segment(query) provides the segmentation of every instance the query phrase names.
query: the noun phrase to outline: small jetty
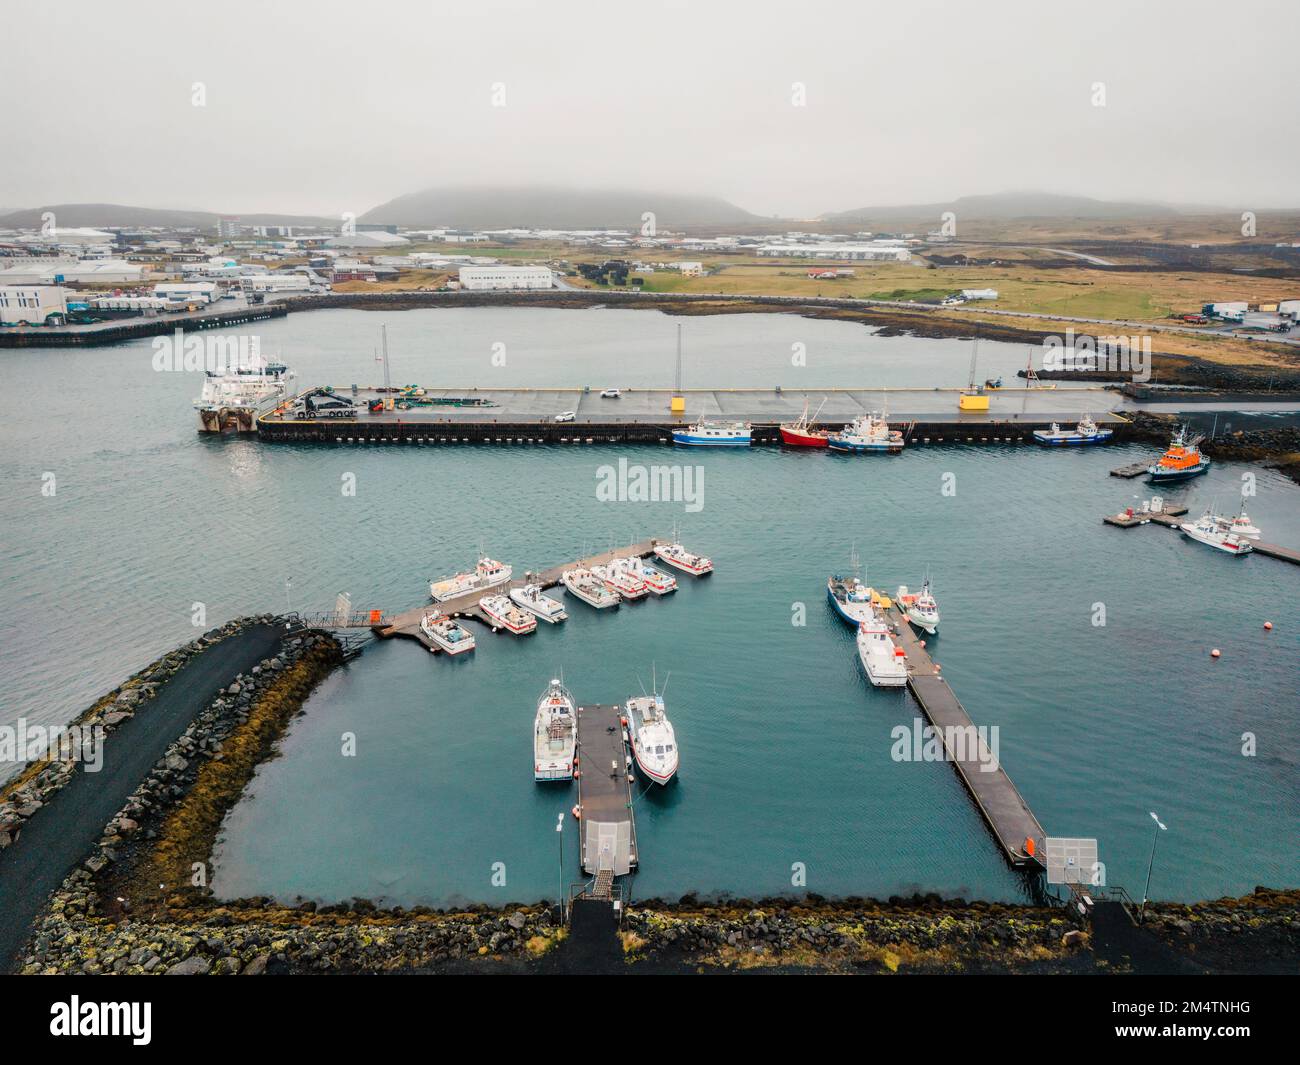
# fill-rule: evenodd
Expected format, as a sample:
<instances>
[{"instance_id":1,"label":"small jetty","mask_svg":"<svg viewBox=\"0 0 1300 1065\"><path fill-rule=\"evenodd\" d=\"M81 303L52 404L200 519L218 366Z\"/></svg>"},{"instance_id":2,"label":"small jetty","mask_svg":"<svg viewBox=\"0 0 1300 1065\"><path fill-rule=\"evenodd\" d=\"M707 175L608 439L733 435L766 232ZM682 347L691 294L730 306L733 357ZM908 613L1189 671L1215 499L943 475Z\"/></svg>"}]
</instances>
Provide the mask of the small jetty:
<instances>
[{"instance_id":1,"label":"small jetty","mask_svg":"<svg viewBox=\"0 0 1300 1065\"><path fill-rule=\"evenodd\" d=\"M1036 872L1045 869L1046 833L1002 766L992 771L985 771L986 761L980 758L980 742L952 744L953 736L977 737L976 727L898 607L894 605L885 614L896 630L895 641L905 652L909 666L908 686L932 726L943 740L948 759L952 763L1010 864L1015 868Z\"/></svg>"},{"instance_id":2,"label":"small jetty","mask_svg":"<svg viewBox=\"0 0 1300 1065\"><path fill-rule=\"evenodd\" d=\"M585 892L590 898L612 898L614 878L631 872L639 865L633 812L632 773L622 721L622 708L617 705L593 705L577 707L577 747L579 762L578 776L581 866L584 872L595 877L595 883Z\"/></svg>"},{"instance_id":3,"label":"small jetty","mask_svg":"<svg viewBox=\"0 0 1300 1065\"><path fill-rule=\"evenodd\" d=\"M1116 477L1130 479L1140 476L1146 473L1151 465L1150 461L1131 464L1115 468L1109 471L1111 476Z\"/></svg>"},{"instance_id":4,"label":"small jetty","mask_svg":"<svg viewBox=\"0 0 1300 1065\"><path fill-rule=\"evenodd\" d=\"M1116 527L1125 528L1153 523L1179 532L1182 524L1181 518L1187 514L1187 507L1165 507L1158 511L1127 508L1124 512L1103 516L1103 522ZM1252 553L1263 555L1282 561L1300 565L1300 550L1257 540L1251 540Z\"/></svg>"},{"instance_id":5,"label":"small jetty","mask_svg":"<svg viewBox=\"0 0 1300 1065\"><path fill-rule=\"evenodd\" d=\"M560 585L563 571L607 564L615 558L639 557L645 558L651 555L657 545L669 542L661 537L646 540L557 565L538 572L526 573L522 578L488 589L479 589L443 602L429 602L425 605L388 617L372 627L372 631L381 638L402 637L416 640L430 650L441 653L419 627L423 617L431 613L441 613L457 618L472 618L492 628L497 627L480 611L479 602L484 596L494 594L508 595L510 590L534 583L545 589Z\"/></svg>"}]
</instances>

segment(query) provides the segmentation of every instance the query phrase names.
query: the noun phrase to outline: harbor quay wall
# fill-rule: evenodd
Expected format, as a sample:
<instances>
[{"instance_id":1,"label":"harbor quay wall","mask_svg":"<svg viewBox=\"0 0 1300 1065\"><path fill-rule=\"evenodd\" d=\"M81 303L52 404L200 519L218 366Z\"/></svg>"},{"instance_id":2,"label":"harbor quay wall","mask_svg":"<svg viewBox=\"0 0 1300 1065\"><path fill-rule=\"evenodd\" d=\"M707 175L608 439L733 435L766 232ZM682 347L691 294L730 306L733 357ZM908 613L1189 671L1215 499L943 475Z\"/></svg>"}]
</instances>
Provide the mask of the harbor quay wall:
<instances>
[{"instance_id":1,"label":"harbor quay wall","mask_svg":"<svg viewBox=\"0 0 1300 1065\"><path fill-rule=\"evenodd\" d=\"M328 421L289 421L260 419L257 428L259 440L272 443L287 443L456 445L468 443L525 445L530 444L672 444L672 431L681 426L667 423L617 422L583 423L458 421L450 422ZM908 446L930 443L1032 443L1032 430L1049 427L1049 421L987 421L965 424L955 421L909 422ZM755 445L781 445L778 424L753 424L752 440ZM1106 425L1115 430L1115 439L1126 439L1127 424L1118 422ZM821 428L840 429L842 424L828 425Z\"/></svg>"},{"instance_id":2,"label":"harbor quay wall","mask_svg":"<svg viewBox=\"0 0 1300 1065\"><path fill-rule=\"evenodd\" d=\"M115 322L106 322L89 326L35 327L24 329L0 329L0 348L47 347L80 347L112 345L139 338L172 334L178 330L183 332L219 328L284 317L289 313L284 305L276 303L228 311L202 312L193 314L130 318Z\"/></svg>"}]
</instances>

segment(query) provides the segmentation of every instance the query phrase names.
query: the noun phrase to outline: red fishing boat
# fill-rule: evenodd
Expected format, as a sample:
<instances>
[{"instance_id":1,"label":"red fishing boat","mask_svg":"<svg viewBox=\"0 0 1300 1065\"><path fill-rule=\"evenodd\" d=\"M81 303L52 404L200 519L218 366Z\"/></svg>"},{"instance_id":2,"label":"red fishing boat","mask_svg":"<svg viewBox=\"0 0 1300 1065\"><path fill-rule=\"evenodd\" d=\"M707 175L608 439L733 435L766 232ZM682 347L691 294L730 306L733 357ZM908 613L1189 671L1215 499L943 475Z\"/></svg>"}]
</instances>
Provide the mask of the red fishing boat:
<instances>
[{"instance_id":1,"label":"red fishing boat","mask_svg":"<svg viewBox=\"0 0 1300 1065\"><path fill-rule=\"evenodd\" d=\"M828 447L828 431L814 430L811 426L816 418L816 413L810 421L808 414L808 405L806 402L804 410L799 419L792 423L782 423L779 428L783 443L790 446L811 447ZM819 413L825 399L816 412Z\"/></svg>"}]
</instances>

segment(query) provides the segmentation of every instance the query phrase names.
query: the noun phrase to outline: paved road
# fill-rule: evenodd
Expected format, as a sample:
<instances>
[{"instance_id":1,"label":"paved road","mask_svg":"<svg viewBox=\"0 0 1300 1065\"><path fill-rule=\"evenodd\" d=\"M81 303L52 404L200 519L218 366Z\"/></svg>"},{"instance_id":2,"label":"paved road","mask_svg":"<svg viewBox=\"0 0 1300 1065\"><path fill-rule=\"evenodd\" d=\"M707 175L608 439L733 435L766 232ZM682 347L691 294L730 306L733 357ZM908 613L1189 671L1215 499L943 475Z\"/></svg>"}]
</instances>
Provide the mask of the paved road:
<instances>
[{"instance_id":1,"label":"paved road","mask_svg":"<svg viewBox=\"0 0 1300 1065\"><path fill-rule=\"evenodd\" d=\"M240 672L245 672L278 650L283 630L271 625L256 625L197 654L161 687L149 706L117 728L104 742L102 769L96 773L77 772L63 789L27 821L18 840L0 854L0 974L17 967L32 924L53 892L79 863L89 857L104 828L173 741L181 735L195 716Z\"/></svg>"}]
</instances>

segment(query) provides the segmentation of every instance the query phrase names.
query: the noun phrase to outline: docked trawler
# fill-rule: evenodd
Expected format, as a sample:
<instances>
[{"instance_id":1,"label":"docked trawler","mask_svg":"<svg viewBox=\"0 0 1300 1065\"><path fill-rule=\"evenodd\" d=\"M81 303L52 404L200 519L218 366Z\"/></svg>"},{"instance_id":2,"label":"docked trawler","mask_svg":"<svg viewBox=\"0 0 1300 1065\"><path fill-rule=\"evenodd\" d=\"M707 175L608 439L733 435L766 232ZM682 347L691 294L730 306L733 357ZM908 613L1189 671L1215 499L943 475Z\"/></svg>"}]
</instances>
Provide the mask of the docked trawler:
<instances>
[{"instance_id":1,"label":"docked trawler","mask_svg":"<svg viewBox=\"0 0 1300 1065\"><path fill-rule=\"evenodd\" d=\"M568 615L561 602L545 594L541 586L534 583L530 583L520 588L514 588L509 593L509 597L514 604L544 621L554 624L567 620Z\"/></svg>"},{"instance_id":2,"label":"docked trawler","mask_svg":"<svg viewBox=\"0 0 1300 1065\"><path fill-rule=\"evenodd\" d=\"M606 587L605 582L588 569L582 567L564 571L561 576L561 583L572 594L597 610L617 607L621 600L618 594Z\"/></svg>"},{"instance_id":3,"label":"docked trawler","mask_svg":"<svg viewBox=\"0 0 1300 1065\"><path fill-rule=\"evenodd\" d=\"M689 551L678 542L667 544L657 544L653 549L654 555L665 564L694 576L703 576L713 572L713 563L709 558L697 555Z\"/></svg>"},{"instance_id":4,"label":"docked trawler","mask_svg":"<svg viewBox=\"0 0 1300 1065\"><path fill-rule=\"evenodd\" d=\"M898 586L895 600L902 609L908 621L929 635L936 633L940 618L937 602L932 593L929 576L924 579L921 593L911 595L906 585Z\"/></svg>"},{"instance_id":5,"label":"docked trawler","mask_svg":"<svg viewBox=\"0 0 1300 1065\"><path fill-rule=\"evenodd\" d=\"M673 430L672 439L675 444L695 446L751 446L751 425L743 422L717 423L703 421L696 424Z\"/></svg>"},{"instance_id":6,"label":"docked trawler","mask_svg":"<svg viewBox=\"0 0 1300 1065\"><path fill-rule=\"evenodd\" d=\"M829 431L811 428L825 401L825 399L811 419L808 414L809 406L807 402L801 415L794 423L781 423L779 427L782 442L788 446L824 448L828 446Z\"/></svg>"},{"instance_id":7,"label":"docked trawler","mask_svg":"<svg viewBox=\"0 0 1300 1065\"><path fill-rule=\"evenodd\" d=\"M425 614L420 623L420 630L436 647L451 655L472 651L476 645L473 635L446 614Z\"/></svg>"},{"instance_id":8,"label":"docked trawler","mask_svg":"<svg viewBox=\"0 0 1300 1065\"><path fill-rule=\"evenodd\" d=\"M608 568L625 571L641 581L650 592L657 596L661 596L674 592L677 588L676 578L659 570L638 556L613 559Z\"/></svg>"},{"instance_id":9,"label":"docked trawler","mask_svg":"<svg viewBox=\"0 0 1300 1065\"><path fill-rule=\"evenodd\" d=\"M603 582L609 590L628 600L640 599L646 596L649 590L645 582L629 569L612 564L606 565L594 565L589 569L595 577Z\"/></svg>"},{"instance_id":10,"label":"docked trawler","mask_svg":"<svg viewBox=\"0 0 1300 1065\"><path fill-rule=\"evenodd\" d=\"M881 617L873 612L873 618L860 624L856 640L859 658L869 680L874 686L899 687L906 685L908 676L905 652L894 644L889 628Z\"/></svg>"},{"instance_id":11,"label":"docked trawler","mask_svg":"<svg viewBox=\"0 0 1300 1065\"><path fill-rule=\"evenodd\" d=\"M502 564L490 558L484 557L479 559L474 571L438 578L430 582L430 594L435 601L442 602L476 591L483 591L509 582L513 571L511 566Z\"/></svg>"},{"instance_id":12,"label":"docked trawler","mask_svg":"<svg viewBox=\"0 0 1300 1065\"><path fill-rule=\"evenodd\" d=\"M257 415L287 395L288 384L296 375L282 362L237 366L225 372L206 370L201 395L192 403L198 414L200 432L218 433L230 431L239 432L255 432Z\"/></svg>"},{"instance_id":13,"label":"docked trawler","mask_svg":"<svg viewBox=\"0 0 1300 1065\"><path fill-rule=\"evenodd\" d=\"M539 700L534 727L534 775L536 781L567 781L572 779L574 772L576 744L576 722L573 698L559 679L553 679Z\"/></svg>"},{"instance_id":14,"label":"docked trawler","mask_svg":"<svg viewBox=\"0 0 1300 1065\"><path fill-rule=\"evenodd\" d=\"M1186 426L1179 428L1172 437L1169 449L1146 471L1152 481L1175 481L1187 479L1207 472L1211 464L1211 459L1203 455L1198 449L1203 437L1199 435L1190 438Z\"/></svg>"},{"instance_id":15,"label":"docked trawler","mask_svg":"<svg viewBox=\"0 0 1300 1065\"><path fill-rule=\"evenodd\" d=\"M673 726L666 716L663 697L659 694L630 698L626 705L628 732L636 767L655 784L666 785L678 772L679 758Z\"/></svg>"},{"instance_id":16,"label":"docked trawler","mask_svg":"<svg viewBox=\"0 0 1300 1065\"><path fill-rule=\"evenodd\" d=\"M1037 443L1047 446L1077 446L1102 443L1113 437L1113 430L1108 428L1099 428L1088 414L1084 414L1073 431L1063 429L1059 423L1053 422L1049 430L1035 430L1032 435Z\"/></svg>"},{"instance_id":17,"label":"docked trawler","mask_svg":"<svg viewBox=\"0 0 1300 1065\"><path fill-rule=\"evenodd\" d=\"M500 627L515 635L524 635L535 631L537 627L537 618L531 613L520 609L506 596L496 594L483 597L479 602L479 608L495 631Z\"/></svg>"},{"instance_id":18,"label":"docked trawler","mask_svg":"<svg viewBox=\"0 0 1300 1065\"><path fill-rule=\"evenodd\" d=\"M872 413L857 418L837 433L828 434L828 445L831 450L858 453L876 452L889 453L900 452L906 445L901 431L891 429L886 419L882 416Z\"/></svg>"},{"instance_id":19,"label":"docked trawler","mask_svg":"<svg viewBox=\"0 0 1300 1065\"><path fill-rule=\"evenodd\" d=\"M1208 510L1205 514L1194 523L1185 523L1180 526L1181 531L1190 538L1227 553L1238 556L1248 554L1254 549L1249 539L1233 531L1231 527L1231 519L1221 517Z\"/></svg>"}]
</instances>

